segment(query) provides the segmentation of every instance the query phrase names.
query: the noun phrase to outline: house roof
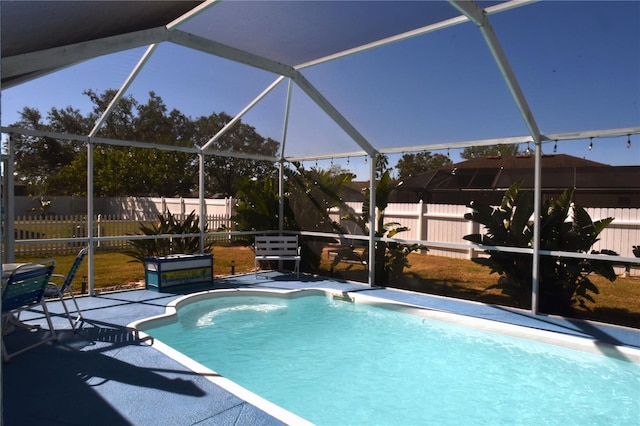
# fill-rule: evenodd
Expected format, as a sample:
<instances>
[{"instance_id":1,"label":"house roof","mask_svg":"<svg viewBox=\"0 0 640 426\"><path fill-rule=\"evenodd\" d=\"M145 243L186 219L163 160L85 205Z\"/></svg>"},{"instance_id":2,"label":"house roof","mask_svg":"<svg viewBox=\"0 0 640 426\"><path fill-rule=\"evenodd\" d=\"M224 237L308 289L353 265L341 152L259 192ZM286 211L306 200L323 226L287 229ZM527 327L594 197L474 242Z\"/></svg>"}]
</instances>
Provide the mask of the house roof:
<instances>
[{"instance_id":1,"label":"house roof","mask_svg":"<svg viewBox=\"0 0 640 426\"><path fill-rule=\"evenodd\" d=\"M535 160L534 155L518 155L514 156L498 156L476 157L457 163L450 167L459 169L464 168L495 168L518 169L533 169ZM541 158L543 168L547 169L561 167L611 167L607 164L601 163L594 161L565 154L544 154Z\"/></svg>"},{"instance_id":2,"label":"house roof","mask_svg":"<svg viewBox=\"0 0 640 426\"><path fill-rule=\"evenodd\" d=\"M433 191L482 189L505 190L518 180L522 180L522 188L532 189L534 185L534 158L526 156L507 156L503 157L475 158L405 179L400 191ZM563 190L575 186L578 190L601 191L640 190L640 166L626 166L616 167L563 154L558 155L545 155L542 159L542 190Z\"/></svg>"}]
</instances>

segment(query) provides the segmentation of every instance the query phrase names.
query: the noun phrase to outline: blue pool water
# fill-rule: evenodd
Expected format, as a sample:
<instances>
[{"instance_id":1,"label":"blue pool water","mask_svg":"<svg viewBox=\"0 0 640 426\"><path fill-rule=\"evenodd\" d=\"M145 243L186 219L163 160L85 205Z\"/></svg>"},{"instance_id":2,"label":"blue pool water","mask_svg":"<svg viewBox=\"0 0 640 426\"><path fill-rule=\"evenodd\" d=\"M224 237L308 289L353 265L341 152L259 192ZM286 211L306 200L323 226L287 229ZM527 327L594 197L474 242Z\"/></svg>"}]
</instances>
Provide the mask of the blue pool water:
<instances>
[{"instance_id":1,"label":"blue pool water","mask_svg":"<svg viewBox=\"0 0 640 426\"><path fill-rule=\"evenodd\" d=\"M640 419L640 366L627 362L400 313L370 305L346 302L315 295L290 299L254 296L216 298L190 304L179 309L178 322L144 331L211 369L282 407L319 425L403 425L426 424L449 425L543 424L566 425L637 425Z\"/></svg>"}]
</instances>

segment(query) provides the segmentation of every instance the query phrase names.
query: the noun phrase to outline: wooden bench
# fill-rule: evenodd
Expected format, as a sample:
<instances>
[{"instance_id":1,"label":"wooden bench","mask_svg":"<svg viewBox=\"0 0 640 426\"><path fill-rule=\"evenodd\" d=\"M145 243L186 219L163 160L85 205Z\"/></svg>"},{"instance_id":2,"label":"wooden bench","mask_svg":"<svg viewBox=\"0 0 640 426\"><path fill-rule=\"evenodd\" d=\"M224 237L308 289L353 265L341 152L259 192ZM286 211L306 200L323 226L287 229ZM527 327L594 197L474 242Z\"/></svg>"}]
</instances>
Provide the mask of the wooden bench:
<instances>
[{"instance_id":1,"label":"wooden bench","mask_svg":"<svg viewBox=\"0 0 640 426\"><path fill-rule=\"evenodd\" d=\"M301 258L297 235L289 236L255 236L255 258L254 265L256 278L257 272L258 261L282 260L285 261L295 261L295 267L296 277L299 277L299 265Z\"/></svg>"}]
</instances>

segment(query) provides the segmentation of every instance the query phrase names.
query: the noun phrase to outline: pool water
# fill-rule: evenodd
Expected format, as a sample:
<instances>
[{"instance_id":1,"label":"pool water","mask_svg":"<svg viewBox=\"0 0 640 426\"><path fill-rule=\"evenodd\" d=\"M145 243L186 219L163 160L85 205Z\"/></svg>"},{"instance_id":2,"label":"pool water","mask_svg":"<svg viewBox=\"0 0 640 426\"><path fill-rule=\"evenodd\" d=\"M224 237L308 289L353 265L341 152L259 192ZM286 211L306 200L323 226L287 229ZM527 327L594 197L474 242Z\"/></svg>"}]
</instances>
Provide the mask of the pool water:
<instances>
[{"instance_id":1,"label":"pool water","mask_svg":"<svg viewBox=\"0 0 640 426\"><path fill-rule=\"evenodd\" d=\"M180 308L178 322L144 331L209 368L278 405L318 425L399 425L432 424L442 425L503 424L611 425L638 424L640 417L640 366L632 363L401 313L371 305L333 300L325 296L314 295L289 299L274 297L248 296L216 298L193 303Z\"/></svg>"}]
</instances>

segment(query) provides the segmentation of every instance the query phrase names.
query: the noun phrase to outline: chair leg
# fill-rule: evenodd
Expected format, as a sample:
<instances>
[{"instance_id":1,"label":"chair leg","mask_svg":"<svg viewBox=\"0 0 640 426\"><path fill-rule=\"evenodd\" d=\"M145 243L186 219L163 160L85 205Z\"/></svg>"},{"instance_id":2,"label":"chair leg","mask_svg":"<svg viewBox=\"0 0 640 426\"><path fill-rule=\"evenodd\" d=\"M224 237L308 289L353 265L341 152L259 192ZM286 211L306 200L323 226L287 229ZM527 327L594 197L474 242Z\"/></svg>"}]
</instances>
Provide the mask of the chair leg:
<instances>
[{"instance_id":1,"label":"chair leg","mask_svg":"<svg viewBox=\"0 0 640 426\"><path fill-rule=\"evenodd\" d=\"M52 336L50 340L57 341L57 335L53 326L53 324L46 303L44 299L42 299L41 303L49 328L50 332Z\"/></svg>"},{"instance_id":2,"label":"chair leg","mask_svg":"<svg viewBox=\"0 0 640 426\"><path fill-rule=\"evenodd\" d=\"M3 362L9 362L13 357L25 352L50 341L57 341L58 339L57 335L52 322L46 303L43 298L40 303L42 307L46 319L49 327L49 338L44 338L28 346L24 347L9 354L4 341L4 336L0 336L1 342L1 350L2 354ZM11 314L5 314L5 318L3 318L3 322L7 317L6 315L13 315ZM29 325L25 328L31 328Z\"/></svg>"},{"instance_id":3,"label":"chair leg","mask_svg":"<svg viewBox=\"0 0 640 426\"><path fill-rule=\"evenodd\" d=\"M4 339L4 337L2 337L1 340L2 341L1 345L1 349L3 362L7 363L10 361L11 357L8 352L5 346Z\"/></svg>"},{"instance_id":4,"label":"chair leg","mask_svg":"<svg viewBox=\"0 0 640 426\"><path fill-rule=\"evenodd\" d=\"M74 322L72 321L70 312L67 306L63 296L64 295L60 294L59 298L65 312L67 318L73 330L75 331L75 329Z\"/></svg>"},{"instance_id":5,"label":"chair leg","mask_svg":"<svg viewBox=\"0 0 640 426\"><path fill-rule=\"evenodd\" d=\"M72 327L75 331L77 324L84 322L84 318L78 304L76 299L70 287L69 289L69 293L73 302L75 306L77 315L76 319L72 322ZM69 318L70 320L71 322L71 318Z\"/></svg>"}]
</instances>

